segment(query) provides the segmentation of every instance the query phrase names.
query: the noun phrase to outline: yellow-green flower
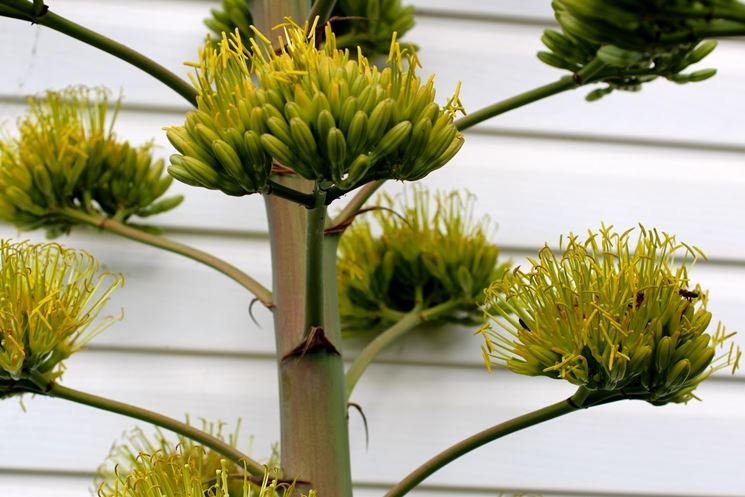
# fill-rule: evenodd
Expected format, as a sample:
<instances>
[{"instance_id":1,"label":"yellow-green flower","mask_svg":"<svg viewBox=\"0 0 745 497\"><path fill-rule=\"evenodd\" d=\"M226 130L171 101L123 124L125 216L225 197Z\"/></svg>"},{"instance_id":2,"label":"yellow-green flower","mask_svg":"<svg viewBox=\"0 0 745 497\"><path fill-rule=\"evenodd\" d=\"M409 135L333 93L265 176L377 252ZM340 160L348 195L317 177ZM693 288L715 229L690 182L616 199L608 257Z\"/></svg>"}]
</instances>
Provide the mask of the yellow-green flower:
<instances>
[{"instance_id":1,"label":"yellow-green flower","mask_svg":"<svg viewBox=\"0 0 745 497\"><path fill-rule=\"evenodd\" d=\"M62 374L62 361L78 350L111 323L111 317L94 324L95 319L113 290L122 283L121 277L99 272L98 262L90 255L84 252L64 248L57 244L33 244L25 242L15 243L3 239L0 243L0 397L37 389L30 378L39 375L51 382Z\"/></svg>"},{"instance_id":2,"label":"yellow-green flower","mask_svg":"<svg viewBox=\"0 0 745 497\"><path fill-rule=\"evenodd\" d=\"M588 100L598 99L614 90L639 90L642 84L660 77L679 83L703 81L715 75L715 69L701 69L684 75L683 70L705 58L716 46L716 41L702 41L722 25L731 27L735 23L731 6L740 9L739 22L743 19L743 7L737 2L725 0L729 7L707 7L705 2L694 0L635 0L623 2L609 2L602 0L558 0L551 2L562 31L546 30L542 39L549 51L539 53L538 57L547 64L577 73L595 59L604 63L605 67L589 79L593 82L605 82L607 86L589 93Z\"/></svg>"},{"instance_id":3,"label":"yellow-green flower","mask_svg":"<svg viewBox=\"0 0 745 497\"><path fill-rule=\"evenodd\" d=\"M189 489L188 493L174 493L179 496L201 495L195 492L198 484L204 494L225 497L244 497L244 488L252 496L279 497L281 488L272 487L270 481L280 476L278 454L274 450L266 465L266 482L263 488L242 477L243 470L234 463L226 460L213 450L203 447L180 435L174 440L165 436L159 429L150 437L140 429L136 427L123 441L115 444L105 463L98 469L98 494L102 497L129 497L150 496L141 493L137 486L143 478L152 482L162 477L168 478L171 482L180 481L185 484L182 490ZM223 433L224 423L208 423L203 420L201 429L222 440L226 439ZM234 432L227 436L228 441L234 448L238 443L239 422ZM183 468L183 472L170 473L162 471L168 464Z\"/></svg>"},{"instance_id":4,"label":"yellow-green flower","mask_svg":"<svg viewBox=\"0 0 745 497\"><path fill-rule=\"evenodd\" d=\"M205 448L182 436L175 441L169 440L159 431L150 438L137 428L127 438L126 442L115 445L107 461L108 465L99 469L100 481L97 494L104 497L306 497L296 493L294 485L277 482L278 472L278 457L275 451L267 464L263 482L259 484L249 481L247 473L211 450ZM203 429L221 439L223 425L203 422ZM228 438L231 445L236 446L237 430ZM313 490L307 497L317 496ZM158 493L151 493L157 489Z\"/></svg>"},{"instance_id":5,"label":"yellow-green flower","mask_svg":"<svg viewBox=\"0 0 745 497\"><path fill-rule=\"evenodd\" d=\"M42 96L29 99L30 111L18 121L18 136L0 139L0 218L22 229L46 228L51 236L66 231L76 222L64 214L68 210L103 215L124 221L134 215L144 217L176 207L182 200L181 195L158 201L171 184L172 178L163 175L164 161L153 159L150 144L137 148L116 140L113 128L119 105L117 100L112 116L108 110L110 101L106 90L75 87L56 92L48 91Z\"/></svg>"},{"instance_id":6,"label":"yellow-green flower","mask_svg":"<svg viewBox=\"0 0 745 497\"><path fill-rule=\"evenodd\" d=\"M281 37L281 49L275 51L270 42L257 31L247 47L238 33L223 37L216 48L210 42L201 50L194 83L198 91L198 110L188 113L185 126L168 128L168 138L179 153L171 157L170 173L179 180L191 185L220 190L230 195L271 192L268 180L273 164L283 166L327 189L333 187L345 191L374 179L389 178L415 180L444 165L461 147L463 139L453 124L455 111L462 109L456 95L443 110L434 101L435 92L432 78L423 83L416 74L418 63L415 54L403 49L393 39L387 66L381 71L370 65L359 50L354 59L347 50L338 50L330 27L326 26L324 48L317 48L315 25L303 27L287 22Z\"/></svg>"},{"instance_id":7,"label":"yellow-green flower","mask_svg":"<svg viewBox=\"0 0 745 497\"><path fill-rule=\"evenodd\" d=\"M449 302L456 304L449 312L439 317L439 321L474 323L482 322L478 304L483 298L483 291L508 268L508 264L498 262L498 249L490 240L493 233L488 218L477 219L473 212L475 197L456 192L436 194L433 199L424 188L413 188L394 201L389 195L379 197L385 209L373 211L376 227L363 218L356 220L341 238L338 265L340 311L343 331L347 334L385 329L398 321L403 313L428 309Z\"/></svg>"},{"instance_id":8,"label":"yellow-green flower","mask_svg":"<svg viewBox=\"0 0 745 497\"><path fill-rule=\"evenodd\" d=\"M496 315L482 331L486 341L484 349L487 364L493 361L521 374L545 376L562 379L596 392L615 393L620 397L642 399L654 404L689 401L699 383L714 371L729 365L736 367L740 352L731 344L728 352L717 355L716 348L722 346L734 333L727 334L720 324L712 336L706 333L712 315L706 310L707 292L689 282L688 269L702 252L678 241L673 236L640 227L637 242L630 240L632 229L619 234L604 227L599 233L590 232L585 241L571 234L558 257L547 247L541 250L528 271L517 268L493 284L486 294Z\"/></svg>"}]
</instances>

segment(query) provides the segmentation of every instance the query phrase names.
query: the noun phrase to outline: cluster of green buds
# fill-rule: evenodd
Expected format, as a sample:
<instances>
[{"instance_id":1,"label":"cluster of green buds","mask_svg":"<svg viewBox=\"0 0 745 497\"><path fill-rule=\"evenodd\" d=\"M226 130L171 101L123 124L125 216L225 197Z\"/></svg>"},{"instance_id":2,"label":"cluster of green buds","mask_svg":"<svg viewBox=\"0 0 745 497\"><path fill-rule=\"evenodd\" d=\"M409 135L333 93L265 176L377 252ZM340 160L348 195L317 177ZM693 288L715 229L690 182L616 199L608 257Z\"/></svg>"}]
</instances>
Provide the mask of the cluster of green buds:
<instances>
[{"instance_id":1,"label":"cluster of green buds","mask_svg":"<svg viewBox=\"0 0 745 497\"><path fill-rule=\"evenodd\" d=\"M385 207L373 211L377 226L359 218L344 234L340 241L338 267L339 304L343 332L348 335L385 329L400 320L402 313L425 310L451 303L447 312L437 316L433 321L461 322L471 324L483 322L479 306L486 288L508 270L508 264L498 262L498 248L489 241L492 234L488 218L477 219L474 213L474 197L456 192L432 196L424 188L412 188L394 200L384 195L379 200Z\"/></svg>"},{"instance_id":2,"label":"cluster of green buds","mask_svg":"<svg viewBox=\"0 0 745 497\"><path fill-rule=\"evenodd\" d=\"M608 227L582 241L571 234L560 258L547 247L541 250L527 272L519 268L506 274L486 292L496 315L482 330L486 343L484 351L488 366L493 360L517 373L563 379L602 395L645 400L656 405L690 400L697 385L715 370L731 365L736 368L740 353L731 343L729 352L717 355L716 348L722 346L734 333L726 334L720 323L713 335L705 333L712 316L706 309L707 295L699 286L691 287L687 269L701 253L697 248L676 242L675 237L641 228L635 245L630 242L631 230L618 234Z\"/></svg>"},{"instance_id":3,"label":"cluster of green buds","mask_svg":"<svg viewBox=\"0 0 745 497\"><path fill-rule=\"evenodd\" d=\"M146 217L174 208L182 201L181 195L158 200L170 186L172 178L164 174L164 162L153 158L150 144L136 148L117 140L112 130L119 107L119 101L115 102L113 116L108 117L110 100L106 90L75 87L29 99L30 112L18 121L18 137L0 140L0 218L22 229L46 228L51 236L68 231L75 221L65 214L71 210L111 217L123 222L132 216Z\"/></svg>"},{"instance_id":4,"label":"cluster of green buds","mask_svg":"<svg viewBox=\"0 0 745 497\"><path fill-rule=\"evenodd\" d=\"M1 239L0 244L0 398L28 391L38 391L38 378L48 383L62 375L62 361L81 348L111 323L113 318L107 318L94 325L94 321L113 290L122 283L121 277L99 272L98 262L88 253L64 248L57 244L33 244L26 242L16 243Z\"/></svg>"},{"instance_id":5,"label":"cluster of green buds","mask_svg":"<svg viewBox=\"0 0 745 497\"><path fill-rule=\"evenodd\" d=\"M550 52L539 52L538 56L544 63L576 73L594 61L601 61L605 66L582 83L603 81L607 86L589 93L588 100L595 100L615 90L638 90L643 83L662 77L678 83L697 82L710 78L717 72L713 69L704 69L683 73L690 65L700 61L715 49L716 41L704 41L720 32L727 35L727 31L745 33L745 6L733 0L702 1L698 0L628 0L610 3L602 0L553 0L552 5L562 31L545 30L542 40Z\"/></svg>"},{"instance_id":6,"label":"cluster of green buds","mask_svg":"<svg viewBox=\"0 0 745 497\"><path fill-rule=\"evenodd\" d=\"M139 480L145 477L145 481L152 482L166 477L172 487L177 482L189 483L179 490L190 489L187 493L174 493L180 497L202 496L239 497L253 496L280 497L278 484L268 483L279 476L279 456L275 449L266 465L266 480L263 487L243 477L243 470L234 463L226 460L215 451L204 447L181 435L174 439L169 438L158 430L150 437L140 429L136 427L122 442L114 444L105 464L98 469L98 494L102 497L128 497L151 496L141 492ZM202 430L224 441L224 423L209 423L203 419ZM166 462L182 468L183 472L176 474L161 471ZM228 435L227 439L232 448L237 446L239 422L234 432ZM203 494L196 491L198 486Z\"/></svg>"},{"instance_id":7,"label":"cluster of green buds","mask_svg":"<svg viewBox=\"0 0 745 497\"><path fill-rule=\"evenodd\" d=\"M171 155L170 173L177 179L191 185L220 190L229 195L243 195L257 192L270 193L273 185L269 178L274 163L316 182L320 189L347 191L374 179L417 180L445 164L461 147L464 139L453 124L454 114L462 108L456 94L442 110L434 101L435 93L432 77L424 85L416 74L417 63L416 54L403 50L393 39L387 66L381 71L371 66L361 52L352 60L348 51L338 50L330 26L326 26L325 47L316 48L316 25L302 27L287 21L276 53L271 42L258 32L247 48L238 33L224 36L216 49L210 42L201 51L194 83L198 90L198 109L187 114L185 126L168 128L168 138L180 154Z\"/></svg>"},{"instance_id":8,"label":"cluster of green buds","mask_svg":"<svg viewBox=\"0 0 745 497\"><path fill-rule=\"evenodd\" d=\"M341 49L348 48L354 50L359 46L370 58L376 54L384 54L388 52L390 41L395 32L400 38L414 26L414 6L402 6L401 0L337 0L331 13L331 18L337 38L337 47ZM222 0L221 8L211 9L211 18L205 19L205 24L220 39L223 33L231 33L238 29L243 40L247 40L255 35L250 26L254 23L249 0Z\"/></svg>"}]
</instances>

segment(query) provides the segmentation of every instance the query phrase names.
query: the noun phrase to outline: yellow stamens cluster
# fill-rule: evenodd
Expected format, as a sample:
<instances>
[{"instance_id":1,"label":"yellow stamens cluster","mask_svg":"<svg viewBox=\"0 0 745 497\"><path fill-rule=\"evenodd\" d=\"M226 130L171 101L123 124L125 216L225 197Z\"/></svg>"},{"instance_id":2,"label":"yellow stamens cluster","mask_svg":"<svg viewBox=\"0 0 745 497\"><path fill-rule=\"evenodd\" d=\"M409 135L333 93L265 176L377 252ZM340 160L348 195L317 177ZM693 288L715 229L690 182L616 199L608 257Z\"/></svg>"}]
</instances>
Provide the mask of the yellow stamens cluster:
<instances>
[{"instance_id":1,"label":"yellow stamens cluster","mask_svg":"<svg viewBox=\"0 0 745 497\"><path fill-rule=\"evenodd\" d=\"M61 362L82 347L96 335L112 323L112 318L107 318L93 326L93 322L114 289L122 283L121 277L99 272L98 262L87 253L64 248L56 244L33 244L25 242L15 243L3 239L0 243L0 397L28 390L31 374L38 374L51 381L62 374Z\"/></svg>"},{"instance_id":2,"label":"yellow stamens cluster","mask_svg":"<svg viewBox=\"0 0 745 497\"><path fill-rule=\"evenodd\" d=\"M713 335L705 333L712 315L706 310L707 294L699 286L691 287L688 277L688 267L701 253L695 248L675 241L675 237L641 228L636 244L630 241L631 230L618 234L608 227L582 241L571 234L561 256L557 256L546 246L527 272L517 268L495 283L487 292L492 323L481 330L486 341L484 352L488 364L494 361L518 373L564 379L593 391L606 391L659 404L689 401L699 383L717 369L738 363L739 351L731 345L728 353L717 357L715 349L725 343L734 333L726 334L721 324ZM677 255L683 259L676 265Z\"/></svg>"}]
</instances>

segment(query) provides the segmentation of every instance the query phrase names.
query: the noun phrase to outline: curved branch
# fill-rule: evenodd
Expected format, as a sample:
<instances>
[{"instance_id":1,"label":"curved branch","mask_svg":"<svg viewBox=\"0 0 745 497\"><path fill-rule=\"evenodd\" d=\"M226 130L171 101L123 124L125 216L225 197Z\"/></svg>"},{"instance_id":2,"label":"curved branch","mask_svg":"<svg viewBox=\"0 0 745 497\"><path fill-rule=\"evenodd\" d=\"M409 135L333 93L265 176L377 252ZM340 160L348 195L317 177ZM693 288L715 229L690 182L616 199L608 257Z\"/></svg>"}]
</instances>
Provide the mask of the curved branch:
<instances>
[{"instance_id":1,"label":"curved branch","mask_svg":"<svg viewBox=\"0 0 745 497\"><path fill-rule=\"evenodd\" d=\"M461 131L491 118L550 96L574 89L592 82L592 78L606 66L597 58L587 64L579 71L573 75L563 77L552 83L538 87L528 91L495 103L471 113L454 122L456 126Z\"/></svg>"},{"instance_id":2,"label":"curved branch","mask_svg":"<svg viewBox=\"0 0 745 497\"><path fill-rule=\"evenodd\" d=\"M33 3L25 0L3 0L8 5L0 9L0 15L28 21L55 30L106 52L137 67L160 81L187 100L192 106L196 106L197 98L197 91L191 84L156 62L140 53L126 46L52 12L44 9L39 16L35 13Z\"/></svg>"},{"instance_id":3,"label":"curved branch","mask_svg":"<svg viewBox=\"0 0 745 497\"><path fill-rule=\"evenodd\" d=\"M265 467L222 440L192 426L152 411L125 403L65 387L54 382L48 382L40 373L32 373L34 382L39 385L44 385L39 393L51 397L59 398L145 421L177 433L202 444L207 447L214 450L240 467L245 467L248 472L255 477L263 479Z\"/></svg>"},{"instance_id":4,"label":"curved branch","mask_svg":"<svg viewBox=\"0 0 745 497\"><path fill-rule=\"evenodd\" d=\"M267 308L274 308L271 292L260 283L233 265L206 252L200 250L160 236L144 232L112 219L88 214L69 208L59 210L60 215L70 220L83 224L90 225L126 238L182 255L216 270L231 278L252 293Z\"/></svg>"},{"instance_id":5,"label":"curved branch","mask_svg":"<svg viewBox=\"0 0 745 497\"><path fill-rule=\"evenodd\" d=\"M584 408L584 402L589 392L581 386L572 397L540 409L531 412L494 426L476 434L452 446L433 457L411 473L387 492L383 497L400 497L406 494L429 476L454 460L467 453L499 438L546 421L575 411Z\"/></svg>"},{"instance_id":6,"label":"curved branch","mask_svg":"<svg viewBox=\"0 0 745 497\"><path fill-rule=\"evenodd\" d=\"M346 388L347 400L351 397L352 392L363 373L378 354L394 342L422 323L431 320L437 319L458 307L459 303L455 301L448 301L438 305L422 311L416 310L407 313L396 323L381 333L366 346L355 359L346 374Z\"/></svg>"}]
</instances>

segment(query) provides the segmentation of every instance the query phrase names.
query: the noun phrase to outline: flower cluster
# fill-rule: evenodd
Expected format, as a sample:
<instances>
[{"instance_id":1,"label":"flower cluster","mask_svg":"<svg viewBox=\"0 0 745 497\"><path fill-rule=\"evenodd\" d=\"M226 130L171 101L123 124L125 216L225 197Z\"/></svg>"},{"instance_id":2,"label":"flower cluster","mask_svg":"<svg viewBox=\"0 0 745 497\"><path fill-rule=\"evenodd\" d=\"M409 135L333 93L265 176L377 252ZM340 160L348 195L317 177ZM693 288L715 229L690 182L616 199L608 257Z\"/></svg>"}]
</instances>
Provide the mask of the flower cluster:
<instances>
[{"instance_id":1,"label":"flower cluster","mask_svg":"<svg viewBox=\"0 0 745 497\"><path fill-rule=\"evenodd\" d=\"M380 199L386 208L374 211L377 227L362 219L357 219L341 238L338 266L340 312L344 334L349 334L385 329L400 319L401 313L428 309L450 301L458 304L439 320L470 323L482 323L478 304L483 298L484 289L508 269L508 264L498 262L498 248L490 242L491 232L489 220L476 218L473 212L474 198L456 192L431 196L427 190L413 187L395 201L386 195Z\"/></svg>"},{"instance_id":2,"label":"flower cluster","mask_svg":"<svg viewBox=\"0 0 745 497\"><path fill-rule=\"evenodd\" d=\"M414 26L414 6L402 6L401 0L337 0L331 13L331 17L337 37L337 46L342 49L347 48L354 50L359 46L369 56L376 54L385 54L388 50L391 38L395 32L400 38ZM223 33L231 33L238 29L242 38L246 40L254 35L251 27L253 20L250 3L245 0L222 0L221 8L211 9L211 18L205 19L205 24L220 38Z\"/></svg>"},{"instance_id":3,"label":"flower cluster","mask_svg":"<svg viewBox=\"0 0 745 497\"><path fill-rule=\"evenodd\" d=\"M679 83L703 81L716 74L714 69L704 69L685 74L684 70L706 57L717 46L715 41L703 41L711 31L722 24L733 24L732 10L742 9L739 3L729 0L706 2L694 0L637 0L611 3L601 0L557 0L552 3L562 33L547 29L541 41L551 50L537 54L541 60L550 65L577 72L596 58L606 64L605 68L591 78L592 82L599 81L607 83L606 87L594 91L587 96L589 100L597 99L615 90L638 90L642 84L660 77Z\"/></svg>"},{"instance_id":4,"label":"flower cluster","mask_svg":"<svg viewBox=\"0 0 745 497\"><path fill-rule=\"evenodd\" d=\"M122 281L120 277L100 272L97 261L87 253L64 248L55 243L34 245L26 242L14 243L2 239L0 243L0 397L36 390L33 377L42 376L46 382L54 380L62 374L61 362L83 346L111 323L112 317L92 324L111 293Z\"/></svg>"},{"instance_id":5,"label":"flower cluster","mask_svg":"<svg viewBox=\"0 0 745 497\"><path fill-rule=\"evenodd\" d=\"M495 361L520 374L539 375L563 379L592 391L614 392L622 397L642 399L657 405L690 400L697 385L715 370L738 362L739 352L731 345L728 353L717 356L716 350L734 334L726 334L720 324L713 335L705 333L712 316L706 309L707 295L699 286L692 286L688 278L688 267L701 252L677 241L671 236L642 228L635 244L630 241L631 230L618 234L607 227L583 240L570 236L561 256L557 256L546 246L527 272L517 268L495 283L487 292L496 315L482 331L486 341L484 349L487 362Z\"/></svg>"},{"instance_id":6,"label":"flower cluster","mask_svg":"<svg viewBox=\"0 0 745 497\"><path fill-rule=\"evenodd\" d=\"M269 482L278 476L278 454L275 450L266 465L266 481L262 487L242 477L242 469L232 462L224 459L213 450L200 446L184 436L178 436L176 440L169 439L159 429L151 437L137 427L121 442L114 445L106 462L98 471L98 495L102 497L149 497L145 483L168 481L167 487L176 493L165 493L164 496L193 497L209 496L214 497L290 497L292 493L279 493L285 488ZM224 441L223 423L208 423L203 420L202 430ZM228 441L234 448L237 444L239 425L229 436Z\"/></svg>"},{"instance_id":7,"label":"flower cluster","mask_svg":"<svg viewBox=\"0 0 745 497\"><path fill-rule=\"evenodd\" d=\"M115 103L113 116L108 117L109 98L105 90L76 87L57 92L49 91L42 96L29 99L30 112L18 122L18 137L0 140L0 218L22 229L46 228L51 236L66 232L75 221L65 214L67 209L108 216L123 221L133 216L146 217L174 208L182 201L181 195L158 200L170 186L172 178L164 174L164 161L152 159L151 144L136 148L117 140L112 130L119 104Z\"/></svg>"},{"instance_id":8,"label":"flower cluster","mask_svg":"<svg viewBox=\"0 0 745 497\"><path fill-rule=\"evenodd\" d=\"M327 189L333 186L345 192L373 179L416 180L445 164L461 147L464 140L453 124L454 113L461 108L456 94L442 110L434 101L435 92L432 77L424 84L416 74L417 56L403 49L393 39L387 67L381 71L370 65L360 51L354 61L348 51L337 50L334 35L327 24L324 48L316 48L316 26L303 27L287 22L279 51L258 30L247 48L238 33L225 35L217 47L208 42L201 51L194 81L199 93L197 110L187 114L185 125L168 128L168 138L179 152L171 157L170 174L180 181L238 196L256 192L269 193L268 181L274 162Z\"/></svg>"}]
</instances>

